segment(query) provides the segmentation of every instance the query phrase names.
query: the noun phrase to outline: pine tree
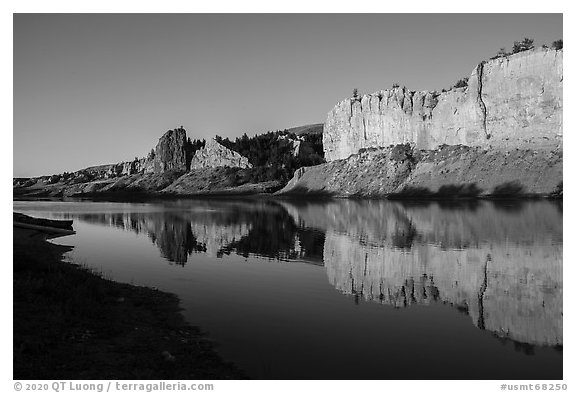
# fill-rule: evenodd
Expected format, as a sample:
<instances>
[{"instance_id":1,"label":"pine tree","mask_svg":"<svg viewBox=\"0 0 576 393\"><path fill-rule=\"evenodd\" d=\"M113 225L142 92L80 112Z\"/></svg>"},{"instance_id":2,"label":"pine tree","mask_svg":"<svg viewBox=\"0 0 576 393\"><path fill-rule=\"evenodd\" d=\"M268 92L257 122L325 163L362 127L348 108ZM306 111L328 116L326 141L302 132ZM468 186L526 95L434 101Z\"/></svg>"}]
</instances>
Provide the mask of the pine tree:
<instances>
[{"instance_id":1,"label":"pine tree","mask_svg":"<svg viewBox=\"0 0 576 393\"><path fill-rule=\"evenodd\" d=\"M553 49L558 50L564 49L563 48L563 40L561 39L554 41L551 45Z\"/></svg>"},{"instance_id":2,"label":"pine tree","mask_svg":"<svg viewBox=\"0 0 576 393\"><path fill-rule=\"evenodd\" d=\"M529 50L534 48L534 39L526 38L525 38L521 41L515 41L513 46L512 53L518 53L520 52Z\"/></svg>"}]
</instances>

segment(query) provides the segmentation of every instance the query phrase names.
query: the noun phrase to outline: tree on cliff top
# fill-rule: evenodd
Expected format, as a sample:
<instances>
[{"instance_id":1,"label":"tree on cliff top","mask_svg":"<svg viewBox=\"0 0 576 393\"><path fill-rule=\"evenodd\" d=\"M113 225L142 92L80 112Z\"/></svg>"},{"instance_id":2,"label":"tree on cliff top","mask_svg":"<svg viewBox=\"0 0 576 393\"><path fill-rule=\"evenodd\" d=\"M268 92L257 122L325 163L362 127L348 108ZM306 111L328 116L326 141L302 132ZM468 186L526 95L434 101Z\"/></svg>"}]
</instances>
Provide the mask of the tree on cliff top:
<instances>
[{"instance_id":1,"label":"tree on cliff top","mask_svg":"<svg viewBox=\"0 0 576 393\"><path fill-rule=\"evenodd\" d=\"M353 89L352 98L355 99L359 99L359 96L358 89L356 88Z\"/></svg>"},{"instance_id":2,"label":"tree on cliff top","mask_svg":"<svg viewBox=\"0 0 576 393\"><path fill-rule=\"evenodd\" d=\"M492 60L500 58L504 58L510 55L512 53L507 52L505 47L503 47L499 49L499 50L496 54L496 55L490 58Z\"/></svg>"},{"instance_id":3,"label":"tree on cliff top","mask_svg":"<svg viewBox=\"0 0 576 393\"><path fill-rule=\"evenodd\" d=\"M563 48L563 40L561 39L554 41L551 45L553 49L558 50L564 49Z\"/></svg>"},{"instance_id":4,"label":"tree on cliff top","mask_svg":"<svg viewBox=\"0 0 576 393\"><path fill-rule=\"evenodd\" d=\"M455 83L454 87L457 88L467 87L468 85L468 77L466 77L459 80Z\"/></svg>"},{"instance_id":5,"label":"tree on cliff top","mask_svg":"<svg viewBox=\"0 0 576 393\"><path fill-rule=\"evenodd\" d=\"M196 152L197 151L204 147L206 142L204 139L200 140L193 139L195 140L192 141L189 136L185 143L184 150L185 148L186 164L187 170L189 170L192 158L193 158Z\"/></svg>"},{"instance_id":6,"label":"tree on cliff top","mask_svg":"<svg viewBox=\"0 0 576 393\"><path fill-rule=\"evenodd\" d=\"M534 39L529 38L525 38L521 41L515 41L512 49L512 53L518 53L520 52L529 50L534 48Z\"/></svg>"}]
</instances>

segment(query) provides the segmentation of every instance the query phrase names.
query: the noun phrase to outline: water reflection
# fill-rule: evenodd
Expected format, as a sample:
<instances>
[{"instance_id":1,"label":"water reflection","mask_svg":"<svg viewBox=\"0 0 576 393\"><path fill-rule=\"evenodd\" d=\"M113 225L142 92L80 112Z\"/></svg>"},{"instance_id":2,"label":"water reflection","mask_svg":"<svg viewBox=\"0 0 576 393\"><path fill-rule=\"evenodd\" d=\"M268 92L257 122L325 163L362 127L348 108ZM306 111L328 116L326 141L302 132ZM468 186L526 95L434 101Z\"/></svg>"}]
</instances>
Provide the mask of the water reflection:
<instances>
[{"instance_id":1,"label":"water reflection","mask_svg":"<svg viewBox=\"0 0 576 393\"><path fill-rule=\"evenodd\" d=\"M519 211L503 211L492 203L483 203L472 210L449 210L437 205L423 207L407 206L384 209L373 215L363 215L358 204L342 210L337 221L319 223L313 216L310 221L326 226L324 260L330 282L342 292L398 307L442 301L468 313L476 327L515 341L537 345L562 345L562 216L553 204L527 204ZM345 214L350 214L351 227L348 231L340 225ZM328 210L336 207L326 206Z\"/></svg>"},{"instance_id":2,"label":"water reflection","mask_svg":"<svg viewBox=\"0 0 576 393\"><path fill-rule=\"evenodd\" d=\"M190 255L196 252L202 252L214 257L221 257L225 254L235 253L247 257L251 255L286 261L295 260L322 265L323 261L324 232L298 226L284 208L276 203L264 202L220 202L198 201L191 207L185 202L170 204L168 210L157 212L121 212L90 214L80 214L79 218L87 222L105 224L140 233L146 233L154 244L159 248L163 257L176 264L185 265Z\"/></svg>"},{"instance_id":3,"label":"water reflection","mask_svg":"<svg viewBox=\"0 0 576 393\"><path fill-rule=\"evenodd\" d=\"M380 201L363 201L341 200L332 202L246 201L184 201L167 203L161 211L90 213L73 215L80 220L106 224L147 235L167 260L183 266L194 253L203 253L215 257L232 254L263 257L274 260L303 262L324 265L329 282L342 293L354 296L357 302L365 300L401 308L416 304L445 303L468 315L477 328L491 332L498 337L527 345L522 347L529 352L532 345L543 346L562 346L562 205L546 201L521 203L477 201L460 204L425 203L421 204Z\"/></svg>"}]
</instances>

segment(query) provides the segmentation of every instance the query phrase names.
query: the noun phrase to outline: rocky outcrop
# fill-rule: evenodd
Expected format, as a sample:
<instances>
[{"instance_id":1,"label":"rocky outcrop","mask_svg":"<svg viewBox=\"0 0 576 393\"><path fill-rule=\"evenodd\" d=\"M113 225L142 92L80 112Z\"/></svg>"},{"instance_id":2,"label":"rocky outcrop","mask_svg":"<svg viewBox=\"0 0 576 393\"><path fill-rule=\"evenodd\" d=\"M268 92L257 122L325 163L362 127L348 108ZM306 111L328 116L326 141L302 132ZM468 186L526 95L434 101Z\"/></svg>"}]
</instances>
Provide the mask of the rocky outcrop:
<instances>
[{"instance_id":1,"label":"rocky outcrop","mask_svg":"<svg viewBox=\"0 0 576 393\"><path fill-rule=\"evenodd\" d=\"M479 64L470 75L467 87L454 89L441 93L433 91L413 91L400 87L365 95L358 99L350 98L340 102L329 113L324 126L323 143L326 161L346 158L364 148L410 143L421 149L434 149L442 144L508 148L526 148L559 145L562 137L562 114L563 50L535 49Z\"/></svg>"},{"instance_id":2,"label":"rocky outcrop","mask_svg":"<svg viewBox=\"0 0 576 393\"><path fill-rule=\"evenodd\" d=\"M481 147L455 146L443 146L435 150L418 150L407 144L384 148L364 150L344 160L338 160L312 167L300 168L279 194L317 194L333 196L387 197L391 196L418 197L474 197L482 195L516 196L531 195L544 196L554 194L562 184L563 172L563 154L561 146L554 148L530 149L486 149Z\"/></svg>"},{"instance_id":3,"label":"rocky outcrop","mask_svg":"<svg viewBox=\"0 0 576 393\"><path fill-rule=\"evenodd\" d=\"M227 148L213 139L209 139L203 148L197 150L190 163L190 169L192 170L197 169L223 167L251 168L252 167L247 158L234 151Z\"/></svg>"},{"instance_id":4,"label":"rocky outcrop","mask_svg":"<svg viewBox=\"0 0 576 393\"><path fill-rule=\"evenodd\" d=\"M186 153L185 149L186 139L186 133L183 128L167 131L160 139L156 147L144 158L136 158L131 161L127 161L114 164L103 165L91 167L80 170L68 175L66 179L61 175L59 180L72 180L74 182L83 182L99 180L115 179L119 177L130 176L138 174L161 174L167 171L174 171L179 172L186 171Z\"/></svg>"},{"instance_id":5,"label":"rocky outcrop","mask_svg":"<svg viewBox=\"0 0 576 393\"><path fill-rule=\"evenodd\" d=\"M95 168L103 168L96 178L110 179L123 176L128 176L145 173L150 174L154 173L159 174L172 170L179 171L186 171L186 153L185 149L186 139L186 131L182 128L172 130L168 130L159 140L155 149L151 150L147 157L141 158L136 158L132 161L128 161Z\"/></svg>"},{"instance_id":6,"label":"rocky outcrop","mask_svg":"<svg viewBox=\"0 0 576 393\"><path fill-rule=\"evenodd\" d=\"M155 148L144 158L136 158L132 161L120 162L121 163L90 167L73 173L74 177L79 178L79 180L99 180L112 179L124 176L130 176L138 174L161 174L168 171L182 172L187 170L186 161L186 131L182 128L167 131L159 140Z\"/></svg>"},{"instance_id":7,"label":"rocky outcrop","mask_svg":"<svg viewBox=\"0 0 576 393\"><path fill-rule=\"evenodd\" d=\"M284 135L279 135L277 140L284 140L288 143L292 149L293 153L292 153L294 157L308 157L314 153L314 149L313 144L306 140L305 136L295 135L296 136Z\"/></svg>"},{"instance_id":8,"label":"rocky outcrop","mask_svg":"<svg viewBox=\"0 0 576 393\"><path fill-rule=\"evenodd\" d=\"M162 173L170 170L181 171L183 172L187 170L186 159L186 132L181 126L181 128L170 130L161 137L155 149L154 154L153 169L154 173Z\"/></svg>"},{"instance_id":9,"label":"rocky outcrop","mask_svg":"<svg viewBox=\"0 0 576 393\"><path fill-rule=\"evenodd\" d=\"M117 164L109 165L102 177L105 179L109 179L118 177L123 176L128 176L143 172L147 162L145 158L139 159L137 158L132 161L122 162ZM153 165L149 165L150 168ZM154 170L148 170L151 172Z\"/></svg>"},{"instance_id":10,"label":"rocky outcrop","mask_svg":"<svg viewBox=\"0 0 576 393\"><path fill-rule=\"evenodd\" d=\"M147 156L146 158L140 158L136 164L136 173L153 173L154 171L154 165L155 153L153 149Z\"/></svg>"},{"instance_id":11,"label":"rocky outcrop","mask_svg":"<svg viewBox=\"0 0 576 393\"><path fill-rule=\"evenodd\" d=\"M371 151L353 156L346 160L342 160L311 167L304 167L296 170L294 176L279 193L283 194L294 193L315 193L331 195L352 196L373 196L380 195L384 196L396 190L409 175L414 165L413 149L408 145L399 145L392 148L381 149L376 152Z\"/></svg>"}]
</instances>

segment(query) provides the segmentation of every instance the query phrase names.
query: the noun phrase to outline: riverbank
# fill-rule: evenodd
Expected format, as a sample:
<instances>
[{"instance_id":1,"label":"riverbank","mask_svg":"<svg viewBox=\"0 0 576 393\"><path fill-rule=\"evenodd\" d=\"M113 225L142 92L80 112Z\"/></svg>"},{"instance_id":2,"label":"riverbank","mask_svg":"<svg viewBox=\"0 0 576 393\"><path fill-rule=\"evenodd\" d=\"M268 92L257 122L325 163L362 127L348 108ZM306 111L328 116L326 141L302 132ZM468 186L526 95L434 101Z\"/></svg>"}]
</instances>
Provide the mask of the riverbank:
<instances>
[{"instance_id":1,"label":"riverbank","mask_svg":"<svg viewBox=\"0 0 576 393\"><path fill-rule=\"evenodd\" d=\"M561 197L563 193L563 151L561 146L536 149L489 149L459 145L444 145L434 150L419 150L407 144L379 148L363 149L347 158L311 167L302 167L295 172L293 178L276 194L300 196L319 194L329 196L363 198L409 199L509 198Z\"/></svg>"},{"instance_id":2,"label":"riverbank","mask_svg":"<svg viewBox=\"0 0 576 393\"><path fill-rule=\"evenodd\" d=\"M243 373L219 357L212 342L197 328L190 326L180 313L179 300L175 295L154 289L113 282L97 273L75 264L63 262L63 254L72 248L46 242L43 234L34 230L14 227L13 256L14 277L13 282L14 319L13 332L14 379L179 379L183 380L204 379L244 379Z\"/></svg>"},{"instance_id":3,"label":"riverbank","mask_svg":"<svg viewBox=\"0 0 576 393\"><path fill-rule=\"evenodd\" d=\"M440 199L561 197L563 193L563 150L561 145L554 146L514 149L473 147L461 145L443 145L433 150L420 150L408 143L379 148L363 149L347 158L307 167L301 167L294 172L292 179L285 183L279 179L257 183L247 182L230 168L210 168L202 172L197 170L187 173L139 174L83 183L61 183L47 184L45 180L38 179L34 182L14 178L13 199L72 198L129 201L152 199L284 196L300 198L319 197L389 199Z\"/></svg>"}]
</instances>

